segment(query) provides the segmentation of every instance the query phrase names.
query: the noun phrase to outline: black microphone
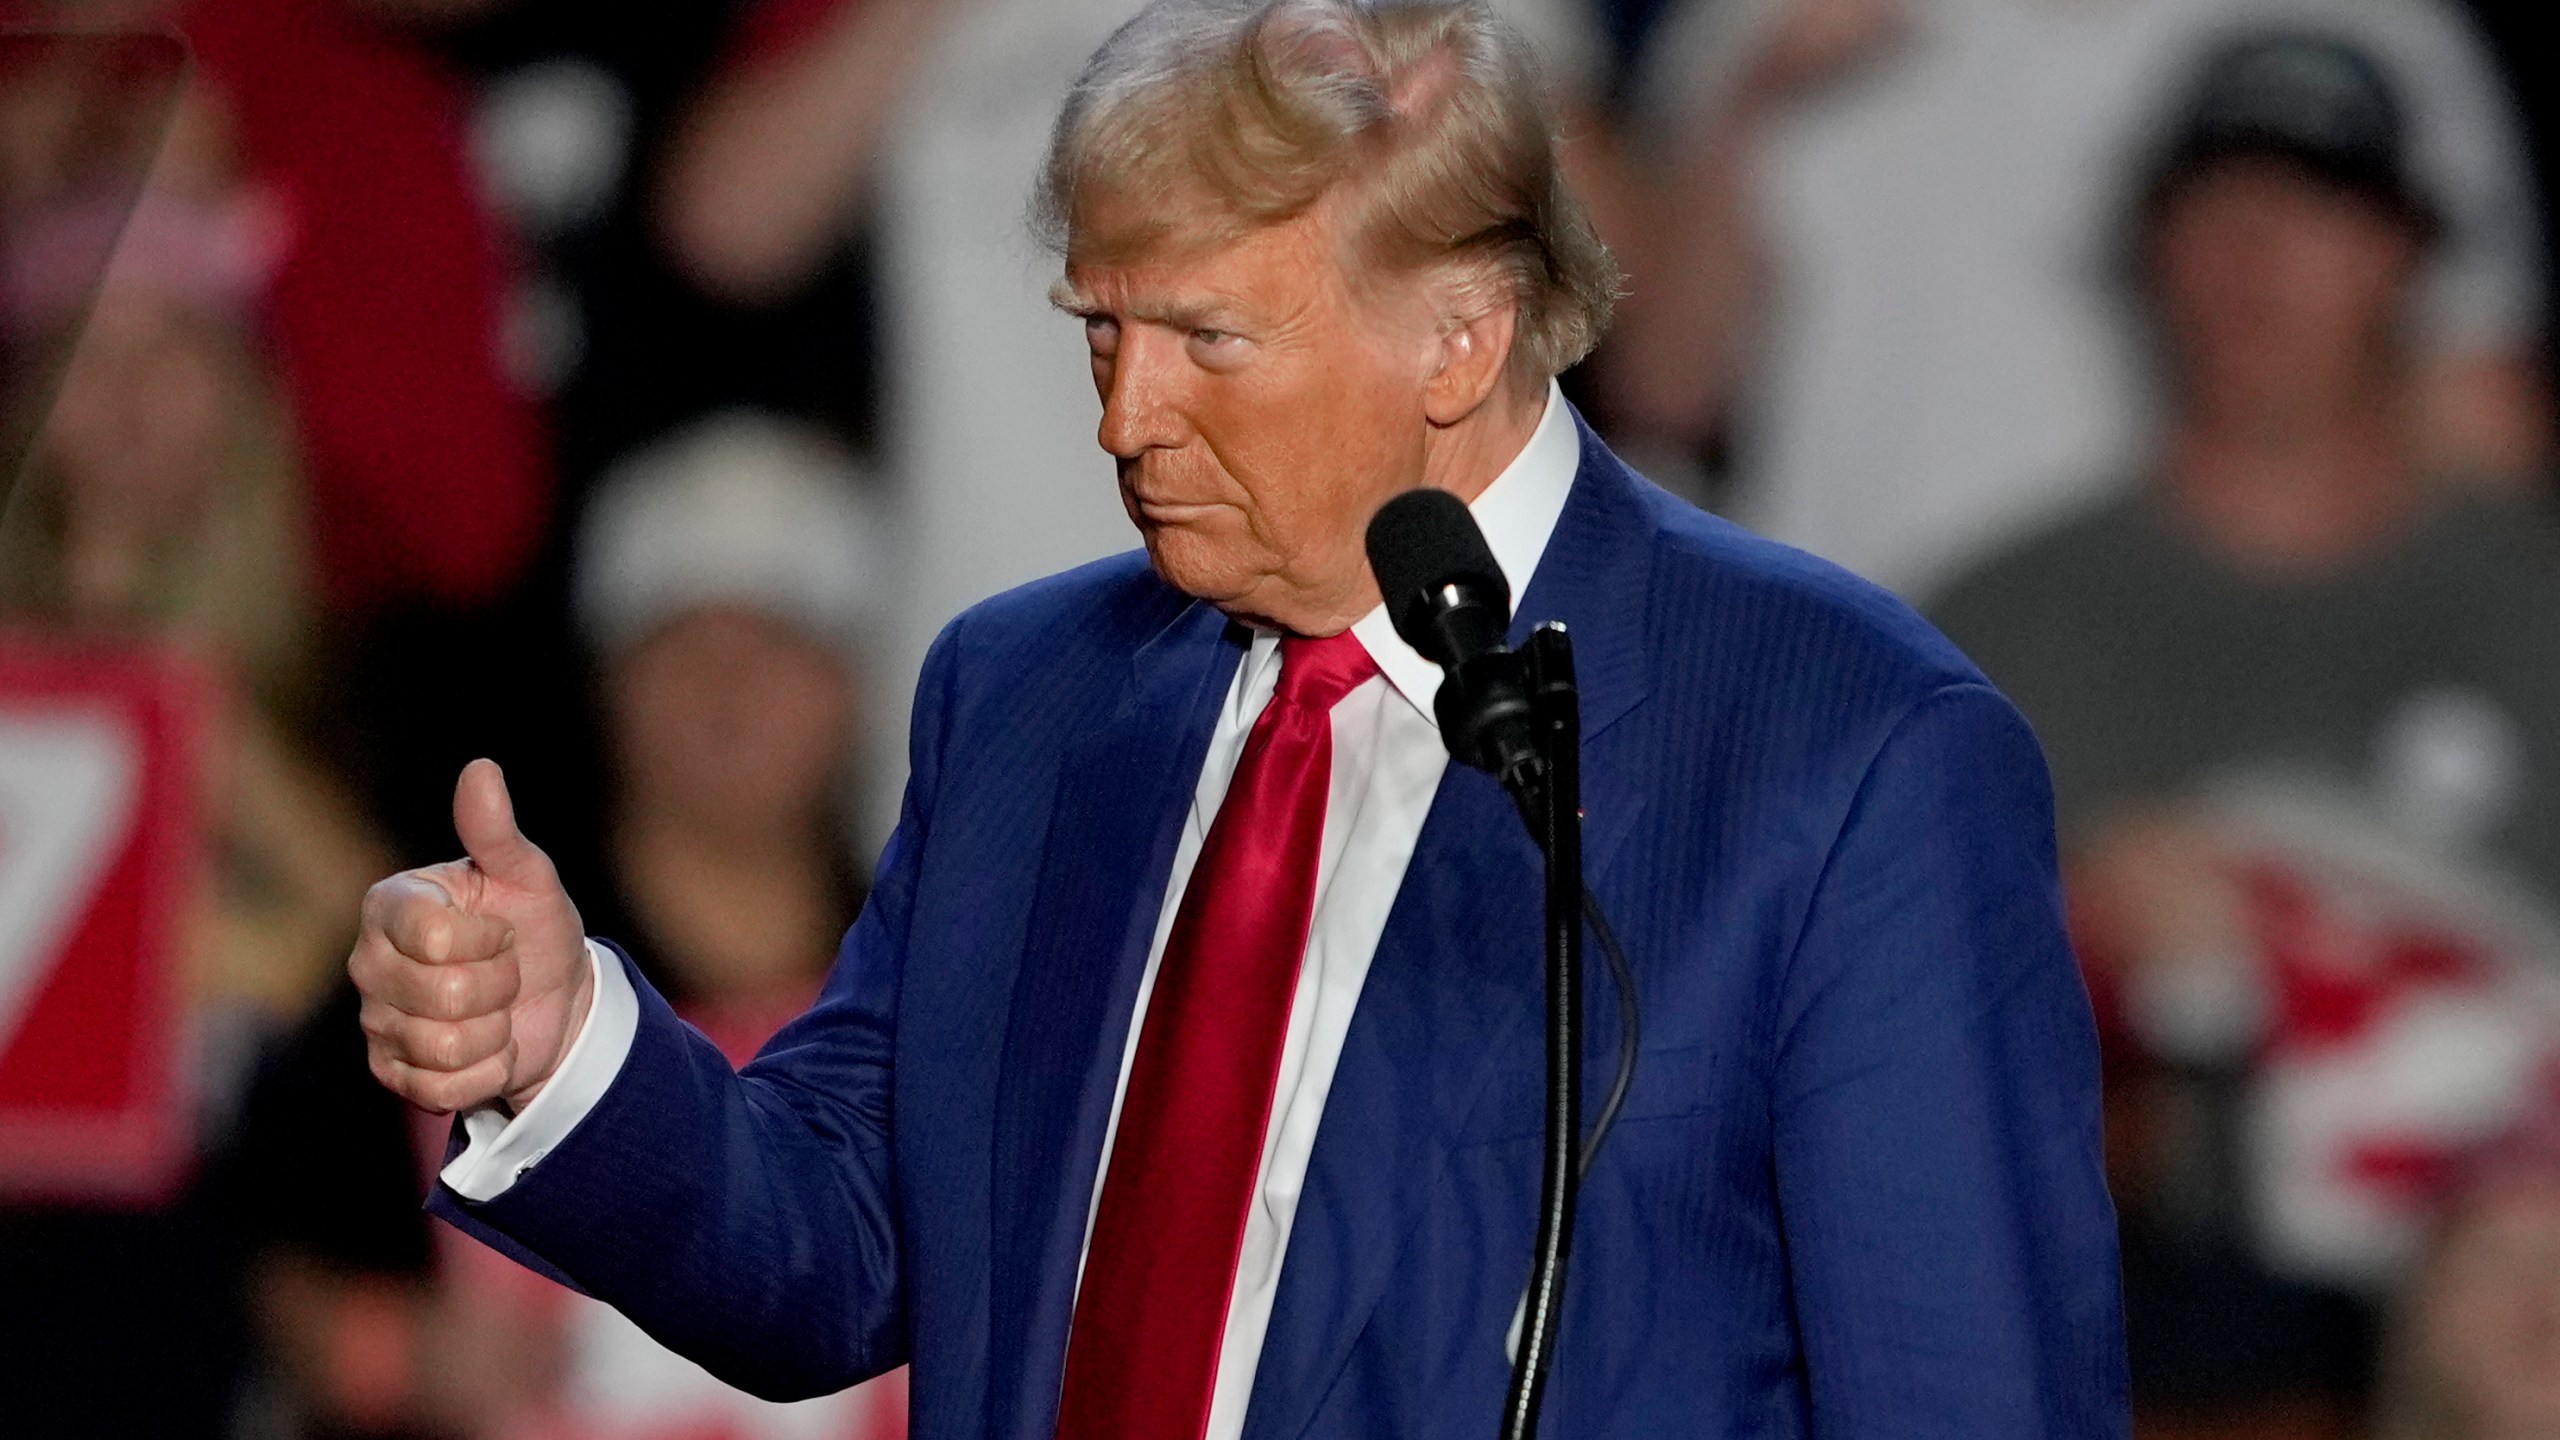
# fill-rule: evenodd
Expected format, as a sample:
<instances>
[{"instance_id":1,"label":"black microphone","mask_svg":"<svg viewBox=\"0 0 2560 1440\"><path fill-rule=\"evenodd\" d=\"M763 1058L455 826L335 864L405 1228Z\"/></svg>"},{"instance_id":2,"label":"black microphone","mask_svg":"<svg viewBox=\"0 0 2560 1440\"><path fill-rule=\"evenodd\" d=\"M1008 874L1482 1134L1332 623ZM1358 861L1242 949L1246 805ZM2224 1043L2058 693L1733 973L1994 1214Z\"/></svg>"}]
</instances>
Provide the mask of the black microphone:
<instances>
[{"instance_id":1,"label":"black microphone","mask_svg":"<svg viewBox=\"0 0 2560 1440\"><path fill-rule=\"evenodd\" d=\"M1510 587L1465 503L1447 491L1425 488L1407 491L1389 500L1373 517L1366 534L1367 553L1394 628L1416 651L1445 668L1500 645L1510 620Z\"/></svg>"},{"instance_id":2,"label":"black microphone","mask_svg":"<svg viewBox=\"0 0 2560 1440\"><path fill-rule=\"evenodd\" d=\"M1511 617L1509 585L1465 503L1446 491L1423 487L1393 497L1372 517L1365 544L1390 620L1400 637L1447 672L1434 706L1443 737L1454 759L1493 773L1526 804L1542 773L1527 683L1504 639Z\"/></svg>"}]
</instances>

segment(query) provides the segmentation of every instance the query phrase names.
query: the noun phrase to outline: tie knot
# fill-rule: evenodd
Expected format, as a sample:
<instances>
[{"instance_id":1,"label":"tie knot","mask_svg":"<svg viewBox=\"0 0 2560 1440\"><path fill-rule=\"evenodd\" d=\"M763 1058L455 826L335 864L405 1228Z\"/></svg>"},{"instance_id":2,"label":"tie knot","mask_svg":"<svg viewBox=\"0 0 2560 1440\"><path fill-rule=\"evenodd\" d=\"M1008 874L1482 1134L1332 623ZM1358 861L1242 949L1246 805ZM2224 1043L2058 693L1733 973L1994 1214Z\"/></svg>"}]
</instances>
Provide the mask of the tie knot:
<instances>
[{"instance_id":1,"label":"tie knot","mask_svg":"<svg viewBox=\"0 0 2560 1440\"><path fill-rule=\"evenodd\" d=\"M1281 642L1281 670L1274 700L1322 713L1329 712L1345 695L1379 672L1374 660L1352 632L1347 630L1323 639L1286 635Z\"/></svg>"}]
</instances>

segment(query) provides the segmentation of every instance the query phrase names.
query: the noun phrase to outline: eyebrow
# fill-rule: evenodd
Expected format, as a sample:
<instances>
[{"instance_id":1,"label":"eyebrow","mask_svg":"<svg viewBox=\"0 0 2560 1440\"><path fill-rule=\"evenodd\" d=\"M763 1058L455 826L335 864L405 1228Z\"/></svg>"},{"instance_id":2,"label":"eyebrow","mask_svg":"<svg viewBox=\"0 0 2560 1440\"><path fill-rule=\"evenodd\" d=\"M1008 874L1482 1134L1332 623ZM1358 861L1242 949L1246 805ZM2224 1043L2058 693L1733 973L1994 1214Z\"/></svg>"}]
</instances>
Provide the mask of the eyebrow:
<instances>
[{"instance_id":1,"label":"eyebrow","mask_svg":"<svg viewBox=\"0 0 2560 1440\"><path fill-rule=\"evenodd\" d=\"M1051 305L1071 315L1087 317L1111 311L1130 319L1184 329L1232 330L1240 327L1241 317L1230 302L1222 298L1193 300L1140 299L1107 308L1068 279L1062 278L1051 286L1048 297Z\"/></svg>"}]
</instances>

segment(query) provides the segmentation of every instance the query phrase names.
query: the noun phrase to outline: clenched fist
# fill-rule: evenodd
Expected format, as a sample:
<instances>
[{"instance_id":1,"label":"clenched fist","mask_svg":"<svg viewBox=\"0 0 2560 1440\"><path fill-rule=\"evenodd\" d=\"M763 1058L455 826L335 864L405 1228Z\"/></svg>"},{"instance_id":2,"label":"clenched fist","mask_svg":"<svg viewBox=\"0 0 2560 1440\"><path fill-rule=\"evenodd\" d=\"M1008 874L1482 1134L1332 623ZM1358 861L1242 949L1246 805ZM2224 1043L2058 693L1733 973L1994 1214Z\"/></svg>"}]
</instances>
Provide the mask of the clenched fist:
<instances>
[{"instance_id":1,"label":"clenched fist","mask_svg":"<svg viewBox=\"0 0 2560 1440\"><path fill-rule=\"evenodd\" d=\"M450 1113L498 1101L517 1111L530 1102L557 1068L588 1013L593 986L581 921L547 856L518 831L502 773L485 758L464 767L456 787L453 819L467 859L396 874L372 886L364 902L360 935L347 966L363 998L361 1014L373 1074L389 1089L427 1110Z\"/></svg>"}]
</instances>

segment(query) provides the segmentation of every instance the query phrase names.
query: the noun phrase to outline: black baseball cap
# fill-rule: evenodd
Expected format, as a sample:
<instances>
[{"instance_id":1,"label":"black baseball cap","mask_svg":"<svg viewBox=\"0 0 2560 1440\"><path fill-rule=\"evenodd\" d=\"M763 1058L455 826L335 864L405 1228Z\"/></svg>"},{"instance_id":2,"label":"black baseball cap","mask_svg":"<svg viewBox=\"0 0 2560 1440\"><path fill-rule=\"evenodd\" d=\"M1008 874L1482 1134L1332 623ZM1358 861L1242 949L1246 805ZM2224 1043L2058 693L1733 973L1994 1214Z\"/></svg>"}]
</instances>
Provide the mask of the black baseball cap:
<instances>
[{"instance_id":1,"label":"black baseball cap","mask_svg":"<svg viewBox=\"0 0 2560 1440\"><path fill-rule=\"evenodd\" d=\"M2207 55L2174 120L2144 192L2144 213L2151 216L2180 185L2216 164L2234 158L2267 157L2291 163L2326 182L2368 197L2396 213L2429 238L2440 225L2437 209L2409 172L2405 110L2390 77L2368 51L2340 37L2308 31L2255 31L2228 39Z\"/></svg>"}]
</instances>

